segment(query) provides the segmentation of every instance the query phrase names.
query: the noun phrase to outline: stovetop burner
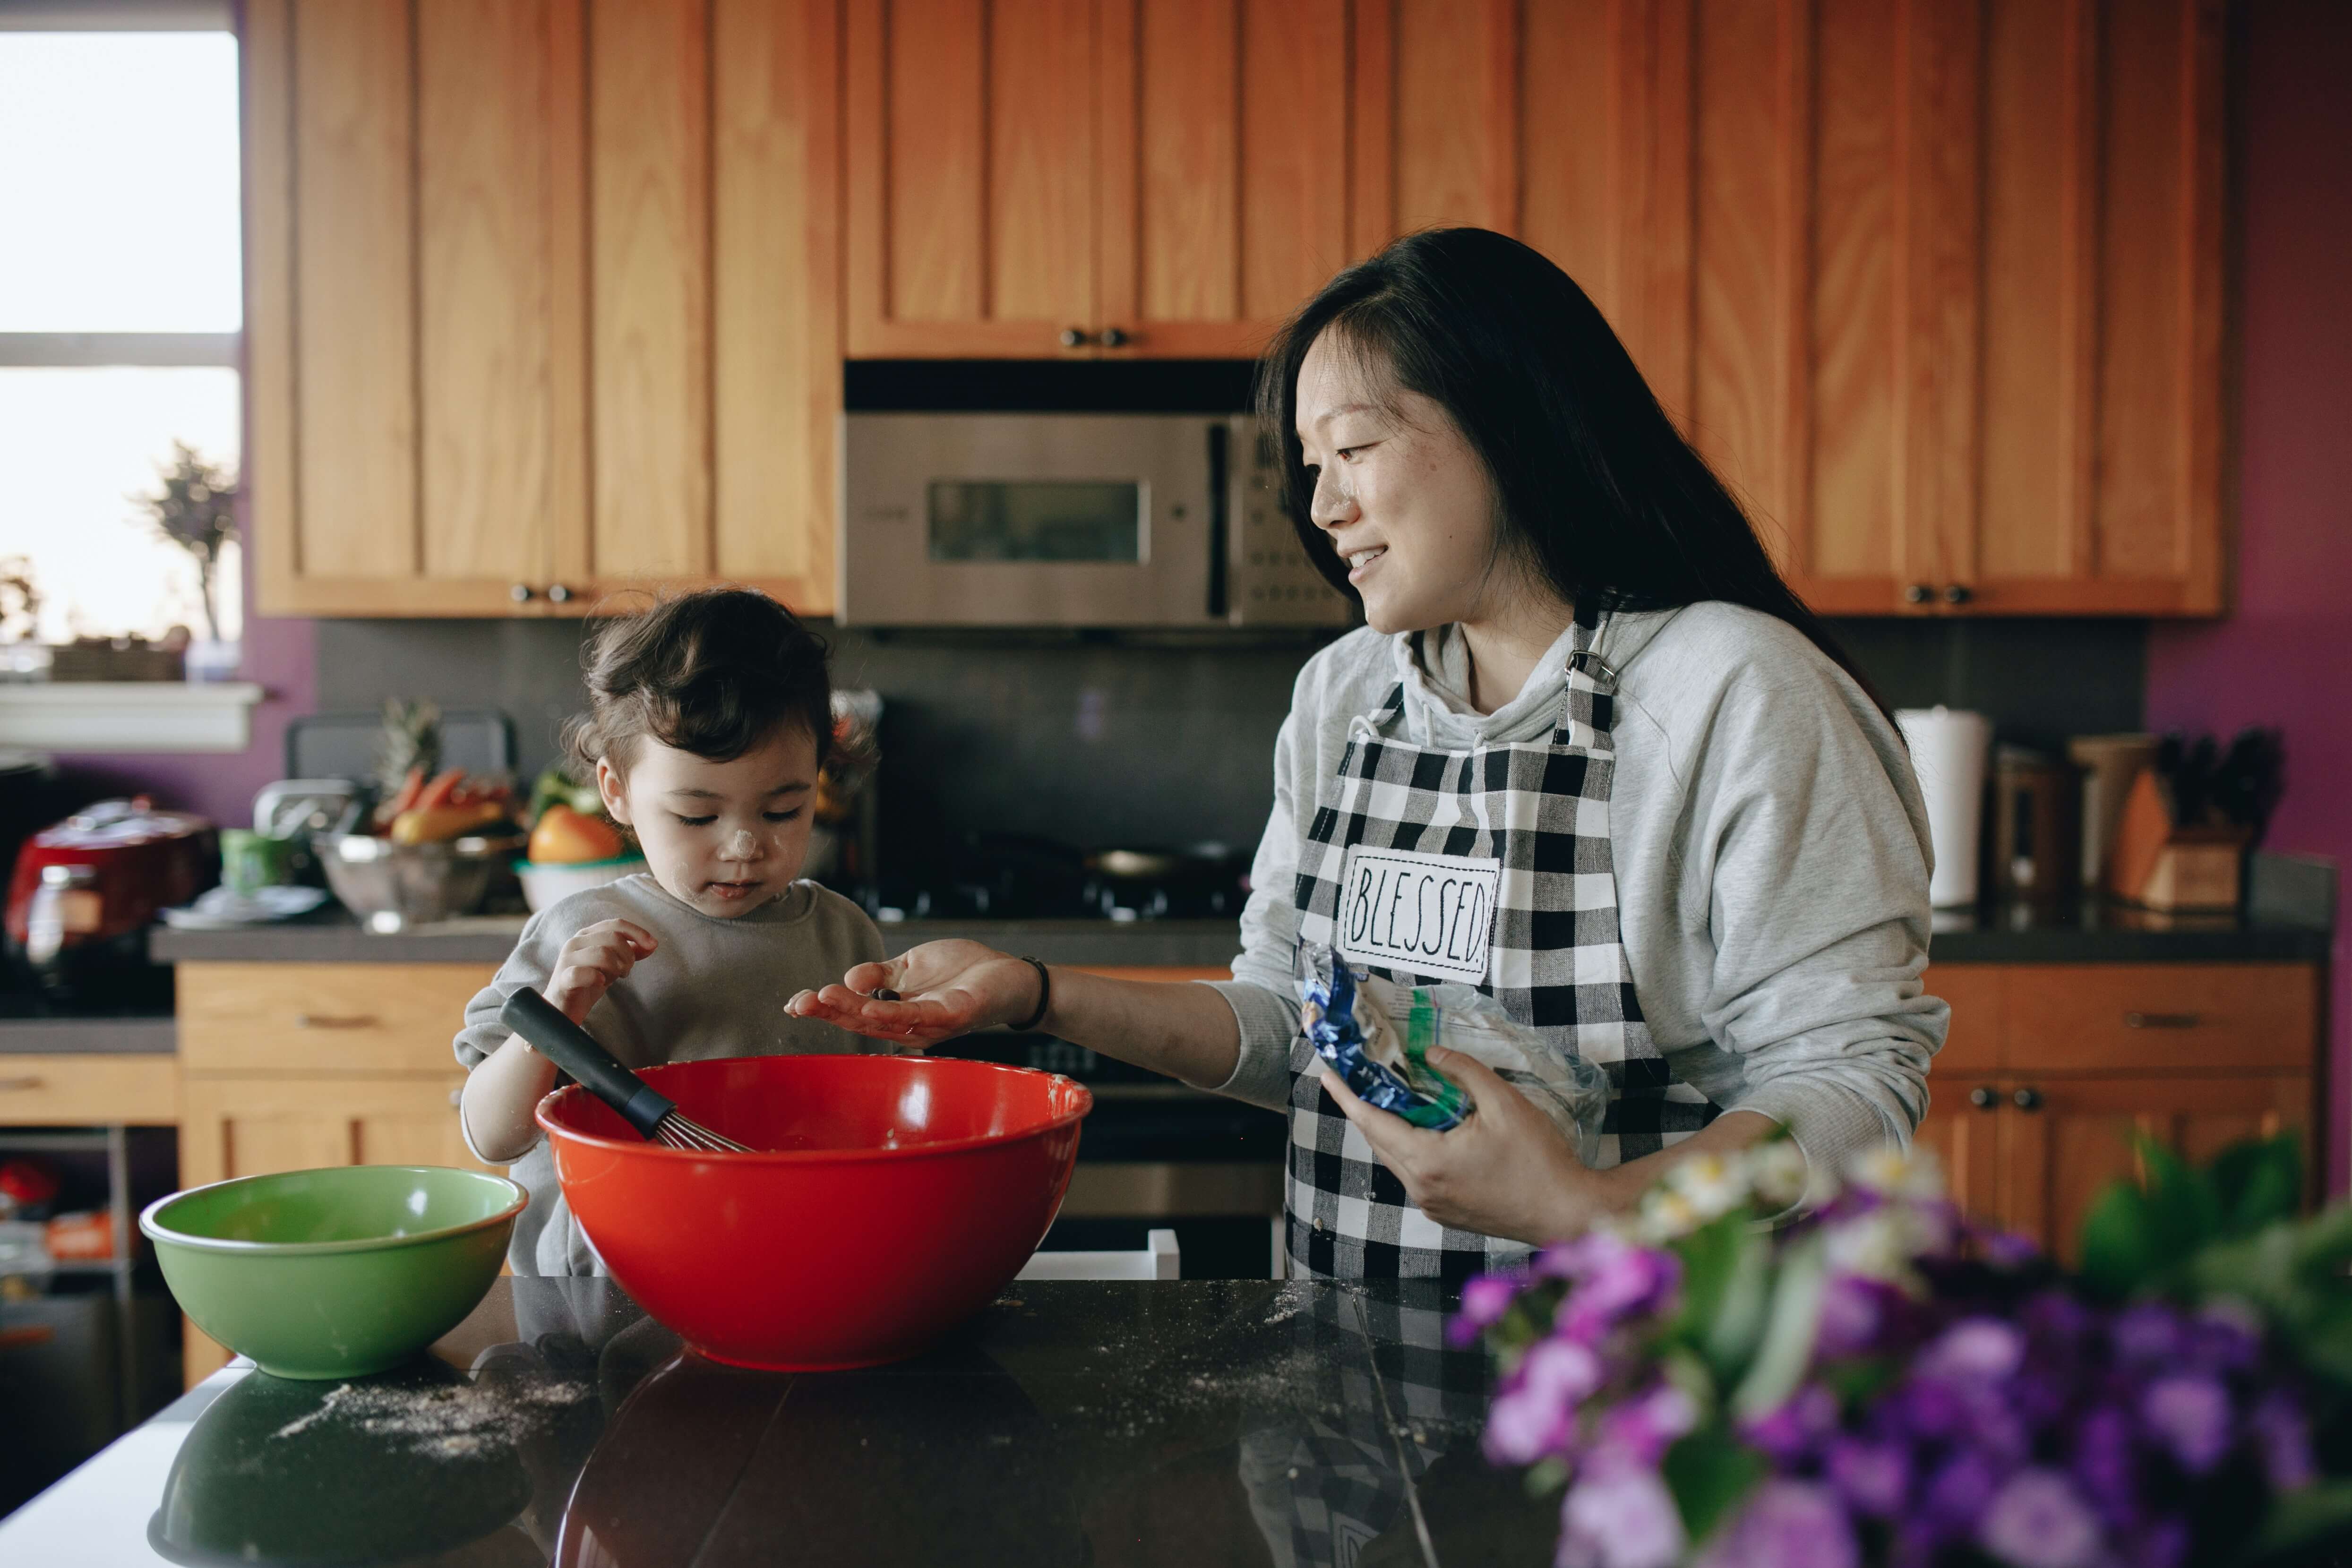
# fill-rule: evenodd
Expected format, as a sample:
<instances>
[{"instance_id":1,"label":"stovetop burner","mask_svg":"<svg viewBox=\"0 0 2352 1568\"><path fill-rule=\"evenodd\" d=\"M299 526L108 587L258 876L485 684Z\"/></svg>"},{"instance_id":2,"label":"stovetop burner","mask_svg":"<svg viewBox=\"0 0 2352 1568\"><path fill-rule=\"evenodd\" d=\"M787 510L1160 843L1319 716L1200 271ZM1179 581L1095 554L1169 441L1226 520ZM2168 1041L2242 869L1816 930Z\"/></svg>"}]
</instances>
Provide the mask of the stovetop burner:
<instances>
[{"instance_id":1,"label":"stovetop burner","mask_svg":"<svg viewBox=\"0 0 2352 1568\"><path fill-rule=\"evenodd\" d=\"M868 908L878 921L1018 919L1132 921L1237 918L1248 894L1247 859L1221 845L1199 845L1186 851L1118 849L1086 852L1050 840L1022 835L966 833L936 858L936 876L885 876L867 896Z\"/></svg>"}]
</instances>

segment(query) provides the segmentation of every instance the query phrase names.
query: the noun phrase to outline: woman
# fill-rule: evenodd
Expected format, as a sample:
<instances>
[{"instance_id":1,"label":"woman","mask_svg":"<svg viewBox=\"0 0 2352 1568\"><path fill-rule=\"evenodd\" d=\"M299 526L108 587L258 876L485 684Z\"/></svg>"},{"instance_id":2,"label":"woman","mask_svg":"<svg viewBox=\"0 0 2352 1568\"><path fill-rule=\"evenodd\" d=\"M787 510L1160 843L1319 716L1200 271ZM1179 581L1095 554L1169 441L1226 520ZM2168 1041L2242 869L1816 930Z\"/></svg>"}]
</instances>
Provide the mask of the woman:
<instances>
[{"instance_id":1,"label":"woman","mask_svg":"<svg viewBox=\"0 0 2352 1568\"><path fill-rule=\"evenodd\" d=\"M793 1001L795 1011L922 1044L992 1024L1041 1029L1105 1053L1291 1114L1288 1247L1296 1266L1323 1275L1467 1277L1630 1206L1667 1164L1694 1151L1736 1149L1785 1125L1818 1176L1916 1127L1948 1009L1920 990L1929 931L1927 824L1890 716L1775 570L1739 507L1669 422L1603 319L1573 281L1533 250L1491 232L1461 228L1412 235L1335 278L1289 325L1261 366L1260 412L1283 442L1291 515L1323 575L1361 601L1367 623L1307 662L1276 748L1276 806L1256 856L1233 981L1205 985L1129 983L1047 967L965 941L929 944ZM1468 1089L1477 1113L1451 1132L1429 1133L1356 1100L1300 1039L1293 967L1301 939L1339 946L1376 972L1412 983L1471 978L1554 1045L1606 1067L1613 1087L1601 1161L1589 1168L1531 1103L1467 1056L1434 1051L1431 1060ZM1486 938L1464 965L1334 942L1340 887L1369 853L1399 872L1475 885L1496 909Z\"/></svg>"}]
</instances>

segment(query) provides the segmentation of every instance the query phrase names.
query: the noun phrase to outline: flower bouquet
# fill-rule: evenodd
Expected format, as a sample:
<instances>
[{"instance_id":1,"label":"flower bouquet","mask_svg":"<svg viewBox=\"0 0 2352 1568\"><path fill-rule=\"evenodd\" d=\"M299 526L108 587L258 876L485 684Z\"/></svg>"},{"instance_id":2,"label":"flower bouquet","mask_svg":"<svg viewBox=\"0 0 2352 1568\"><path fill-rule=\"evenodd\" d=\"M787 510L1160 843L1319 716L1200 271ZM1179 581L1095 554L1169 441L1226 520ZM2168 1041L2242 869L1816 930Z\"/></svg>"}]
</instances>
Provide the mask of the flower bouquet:
<instances>
[{"instance_id":1,"label":"flower bouquet","mask_svg":"<svg viewBox=\"0 0 2352 1568\"><path fill-rule=\"evenodd\" d=\"M1629 1219L1538 1252L1527 1272L1474 1280L1450 1328L1460 1344L1486 1337L1502 1369L1483 1438L1490 1460L1527 1468L1531 1490L1561 1490L1560 1568L1858 1568L1862 1564L2097 1568L2328 1561L2352 1522L2352 1209L2299 1221L2300 1157L2291 1138L2236 1146L2200 1171L2146 1144L2147 1187L2113 1187L2087 1217L2082 1273L2067 1277L2022 1240L1973 1224L1946 1197L1930 1155L1867 1157L1842 1190L1800 1218L1772 1226L1801 1196L1805 1162L1787 1141L1677 1164Z\"/></svg>"}]
</instances>

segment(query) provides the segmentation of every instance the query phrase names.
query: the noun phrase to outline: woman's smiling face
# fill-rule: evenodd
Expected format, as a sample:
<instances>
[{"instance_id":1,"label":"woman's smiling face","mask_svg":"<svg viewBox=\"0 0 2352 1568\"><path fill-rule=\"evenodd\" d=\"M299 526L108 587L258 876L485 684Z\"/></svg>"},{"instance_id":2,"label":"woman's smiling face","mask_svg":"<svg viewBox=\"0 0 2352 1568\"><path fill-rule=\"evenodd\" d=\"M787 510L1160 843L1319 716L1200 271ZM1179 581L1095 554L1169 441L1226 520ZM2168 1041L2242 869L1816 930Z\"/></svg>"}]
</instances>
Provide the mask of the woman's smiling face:
<instances>
[{"instance_id":1,"label":"woman's smiling face","mask_svg":"<svg viewBox=\"0 0 2352 1568\"><path fill-rule=\"evenodd\" d=\"M1445 410L1433 400L1399 386L1383 359L1325 330L1302 361L1297 387L1297 434L1314 482L1309 516L1347 564L1371 627L1391 633L1482 620L1500 608L1520 578L1500 550L1496 489L1484 465Z\"/></svg>"},{"instance_id":2,"label":"woman's smiling face","mask_svg":"<svg viewBox=\"0 0 2352 1568\"><path fill-rule=\"evenodd\" d=\"M807 855L817 764L814 739L799 726L786 725L739 758L717 761L641 737L625 775L602 759L596 771L599 789L610 815L635 831L656 881L670 894L704 915L728 919L747 913L780 895L799 874Z\"/></svg>"}]
</instances>

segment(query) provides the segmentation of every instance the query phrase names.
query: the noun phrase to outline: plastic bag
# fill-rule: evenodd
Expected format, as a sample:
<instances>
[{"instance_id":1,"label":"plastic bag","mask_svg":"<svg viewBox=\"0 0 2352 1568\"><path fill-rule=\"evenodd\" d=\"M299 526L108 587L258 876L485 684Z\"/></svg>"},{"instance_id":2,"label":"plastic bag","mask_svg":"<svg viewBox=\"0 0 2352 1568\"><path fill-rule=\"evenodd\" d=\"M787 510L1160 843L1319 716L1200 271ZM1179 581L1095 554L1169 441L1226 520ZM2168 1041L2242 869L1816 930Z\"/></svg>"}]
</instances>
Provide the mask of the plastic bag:
<instances>
[{"instance_id":1,"label":"plastic bag","mask_svg":"<svg viewBox=\"0 0 2352 1568\"><path fill-rule=\"evenodd\" d=\"M1465 984L1404 988L1355 968L1330 948L1311 942L1299 946L1302 1032L1358 1097L1417 1126L1441 1131L1458 1125L1473 1108L1468 1093L1428 1061L1427 1048L1435 1044L1475 1058L1522 1093L1549 1118L1589 1165L1595 1161L1610 1093L1608 1078L1599 1067L1547 1041L1538 1031L1510 1020L1498 1001Z\"/></svg>"}]
</instances>

